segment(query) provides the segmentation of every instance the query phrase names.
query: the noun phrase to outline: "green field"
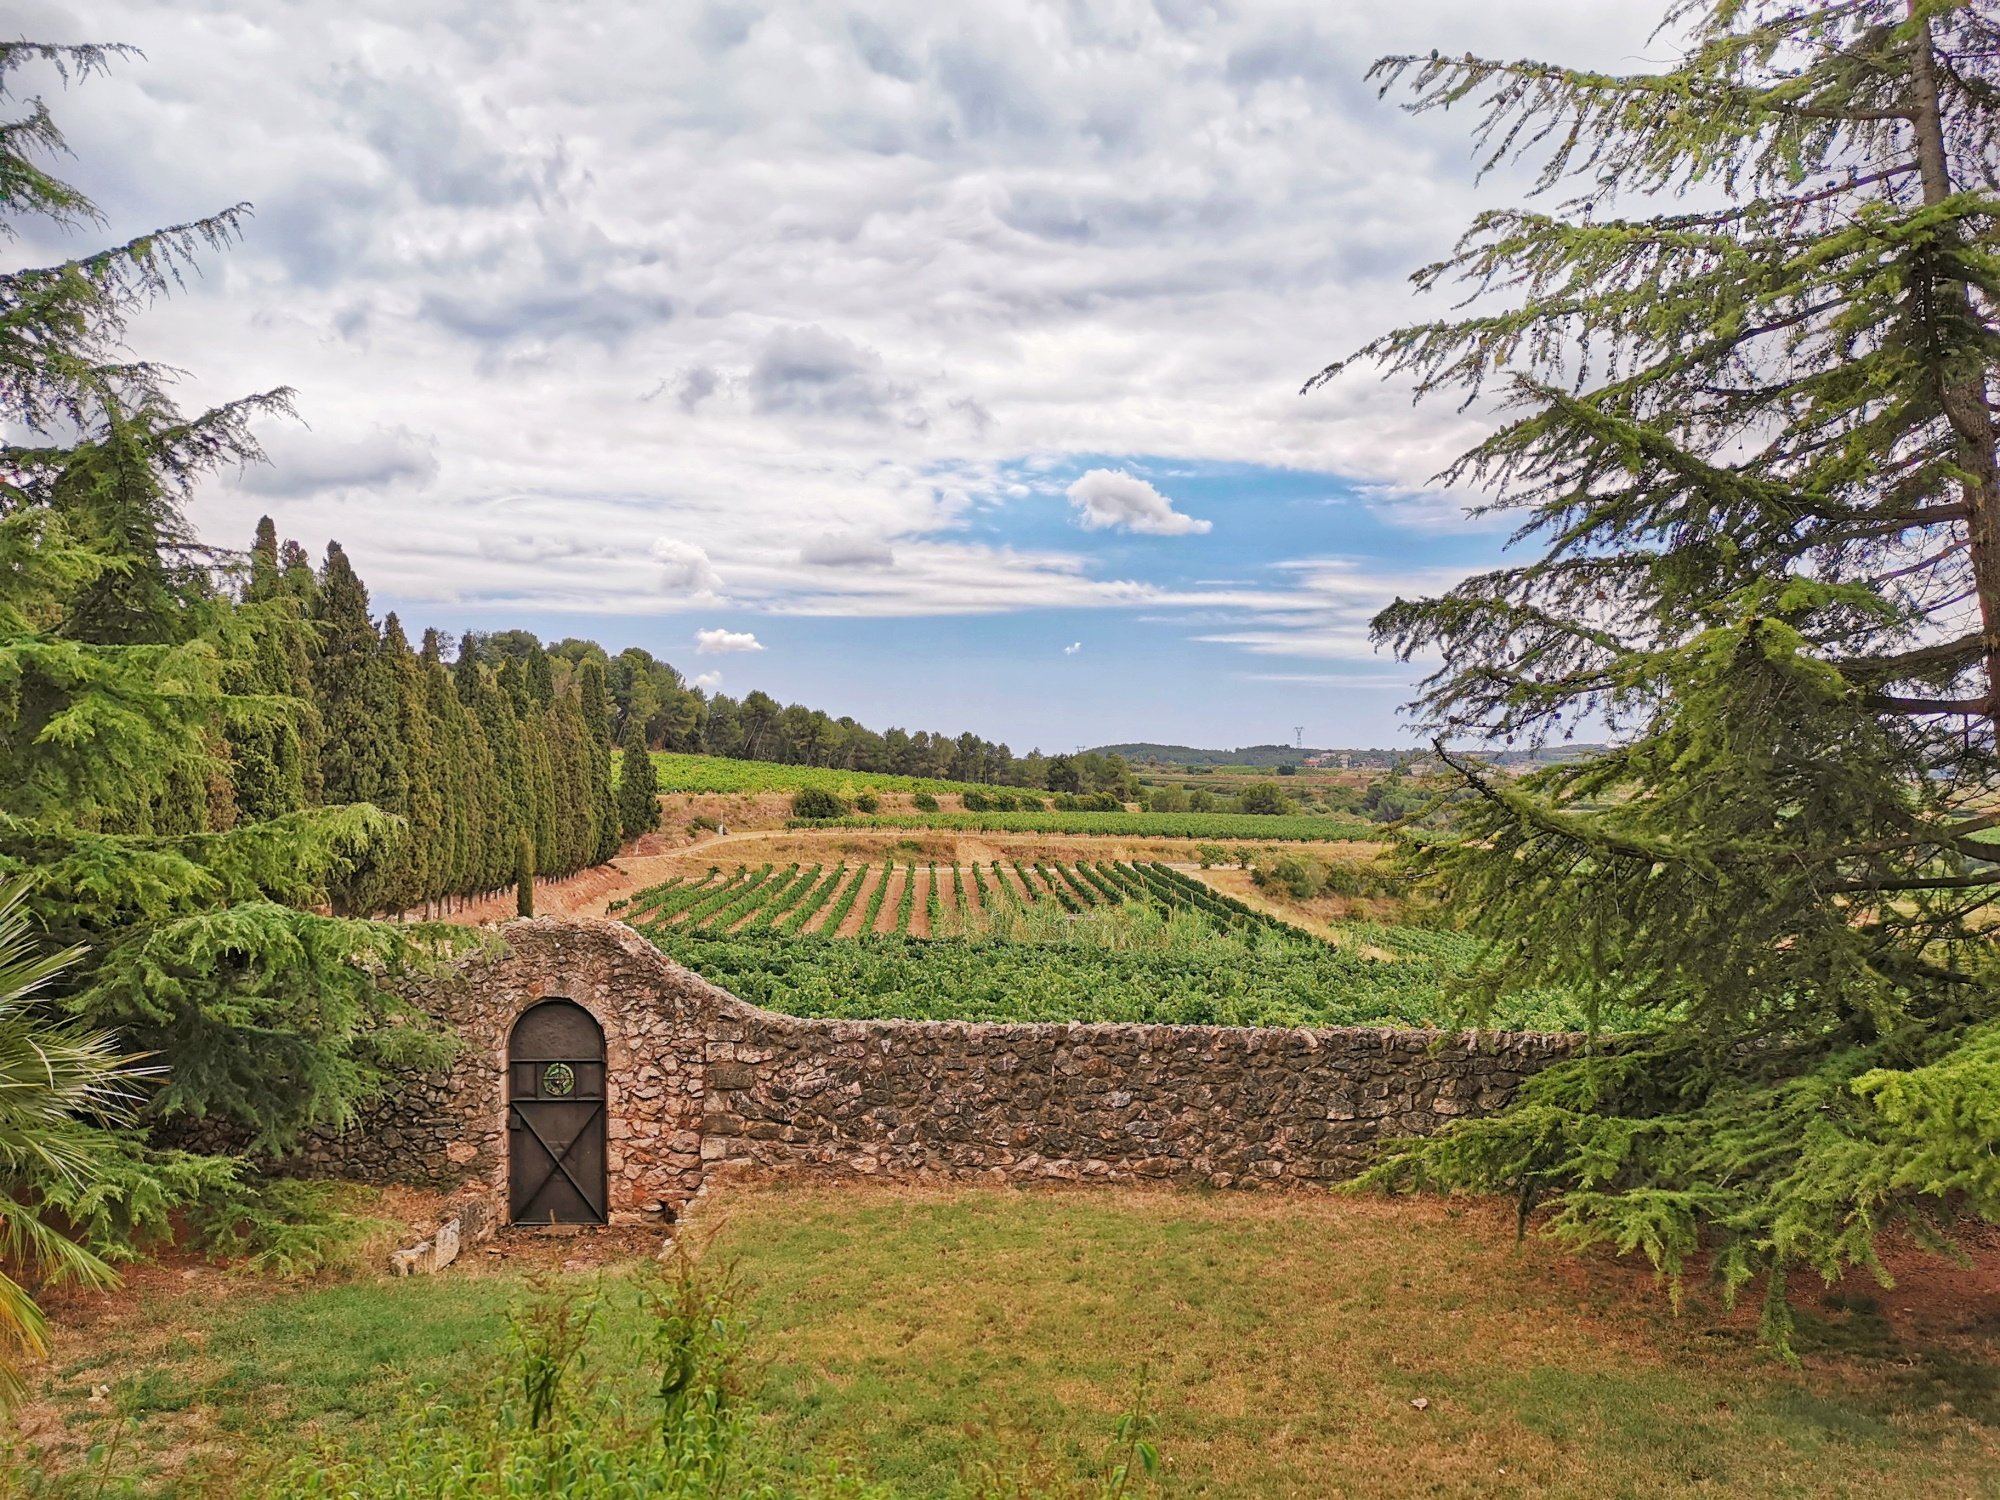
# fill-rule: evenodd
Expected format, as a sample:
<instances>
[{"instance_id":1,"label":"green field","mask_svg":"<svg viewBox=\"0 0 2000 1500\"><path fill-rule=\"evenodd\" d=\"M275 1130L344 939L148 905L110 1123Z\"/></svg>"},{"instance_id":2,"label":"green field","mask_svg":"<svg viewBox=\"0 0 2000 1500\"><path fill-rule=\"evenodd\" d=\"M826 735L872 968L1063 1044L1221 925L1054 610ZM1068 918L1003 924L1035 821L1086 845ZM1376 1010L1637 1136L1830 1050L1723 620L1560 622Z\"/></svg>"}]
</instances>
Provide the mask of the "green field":
<instances>
[{"instance_id":1,"label":"green field","mask_svg":"<svg viewBox=\"0 0 2000 1500\"><path fill-rule=\"evenodd\" d=\"M999 1022L1094 1021L1246 1026L1455 1025L1459 1018L1450 981L1474 960L1478 944L1462 935L1422 928L1351 924L1337 946L1237 902L1164 865L1104 861L1048 864L1014 861L966 868L907 865L764 866L659 886L639 894L621 915L678 961L752 1003L787 1014L834 1018L960 1019ZM1573 999L1553 993L1516 998L1486 1023L1515 1029L1575 1030L1587 1022ZM865 935L835 936L845 921ZM911 936L921 914L926 936Z\"/></svg>"},{"instance_id":2,"label":"green field","mask_svg":"<svg viewBox=\"0 0 2000 1500\"><path fill-rule=\"evenodd\" d=\"M113 1320L60 1331L55 1360L38 1373L36 1445L0 1461L0 1495L10 1500L285 1500L568 1493L865 1500L1097 1500L1116 1421L1136 1406L1148 1416L1162 1472L1127 1495L1252 1500L1503 1497L1862 1496L1885 1500L1991 1496L2000 1466L2000 1402L1991 1329L1911 1333L1869 1297L1802 1287L1801 1369L1773 1361L1700 1295L1674 1315L1642 1267L1574 1261L1544 1237L1515 1242L1511 1204L1099 1189L1091 1193L858 1185L719 1194L701 1237L711 1278L733 1263L742 1290L720 1309L746 1341L740 1436L713 1487L498 1486L461 1471L398 1484L440 1448L466 1447L523 1386L516 1338L540 1325L521 1308L595 1305L556 1435L602 1469L661 1464L659 1320L642 1307L651 1247L587 1235L548 1246L512 1236L438 1277L287 1285L208 1270L137 1285ZM529 1472L549 1447L527 1436L512 1447Z\"/></svg>"},{"instance_id":3,"label":"green field","mask_svg":"<svg viewBox=\"0 0 2000 1500\"><path fill-rule=\"evenodd\" d=\"M656 751L652 754L661 793L790 793L810 788L821 789L849 798L862 790L903 793L929 792L935 795L963 795L967 790L990 791L994 789L948 780Z\"/></svg>"},{"instance_id":4,"label":"green field","mask_svg":"<svg viewBox=\"0 0 2000 1500\"><path fill-rule=\"evenodd\" d=\"M819 821L794 820L787 826L1066 835L1108 835L1141 838L1208 840L1320 841L1383 840L1386 835L1382 826L1351 818L1225 813L1080 812L1016 813L896 812Z\"/></svg>"}]
</instances>

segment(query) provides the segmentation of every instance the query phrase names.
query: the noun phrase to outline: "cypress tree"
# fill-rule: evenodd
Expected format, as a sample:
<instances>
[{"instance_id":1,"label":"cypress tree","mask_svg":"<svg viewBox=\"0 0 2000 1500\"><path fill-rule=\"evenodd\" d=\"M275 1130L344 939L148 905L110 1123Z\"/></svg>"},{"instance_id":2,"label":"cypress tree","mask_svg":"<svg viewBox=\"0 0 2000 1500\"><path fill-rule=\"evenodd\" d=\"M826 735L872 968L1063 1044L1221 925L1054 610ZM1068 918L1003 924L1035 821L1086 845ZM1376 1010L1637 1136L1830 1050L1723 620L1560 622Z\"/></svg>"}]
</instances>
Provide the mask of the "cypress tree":
<instances>
[{"instance_id":1,"label":"cypress tree","mask_svg":"<svg viewBox=\"0 0 2000 1500\"><path fill-rule=\"evenodd\" d=\"M1459 836L1420 851L1418 870L1493 943L1471 1000L1550 983L1648 1015L1637 1038L1538 1074L1507 1113L1410 1146L1381 1170L1384 1180L1510 1192L1526 1210L1549 1198L1564 1240L1642 1250L1672 1279L1704 1243L1728 1292L1764 1277L1767 1332L1786 1339L1785 1272L1879 1269L1877 1235L1898 1222L1935 1244L1967 1218L2000 1219L1993 1151L2000 1058L2000 956L1991 937L2000 868L1984 835L2000 821L2000 460L1995 434L2000 31L1988 8L1939 0L1862 0L1836 8L1715 0L1669 13L1691 39L1678 63L1630 76L1432 54L1377 63L1385 87L1408 81L1417 111L1472 106L1488 164L1539 152L1542 186L1579 193L1564 211L1485 213L1450 259L1416 279L1496 295L1473 316L1402 328L1361 352L1458 401L1500 381L1510 416L1449 472L1516 517L1536 556L1383 612L1375 630L1402 653L1442 658L1418 706L1465 785ZM1597 723L1614 729L1610 753L1510 782L1449 751L1444 738L1535 742ZM1621 217L1627 203L1685 191L1700 201L1646 217Z\"/></svg>"},{"instance_id":2,"label":"cypress tree","mask_svg":"<svg viewBox=\"0 0 2000 1500\"><path fill-rule=\"evenodd\" d=\"M406 789L402 812L409 828L403 855L391 877L386 880L378 908L397 911L410 909L440 893L449 850L438 728L431 715L425 667L410 647L397 615L392 612L383 623L383 653L394 691L396 743L402 759Z\"/></svg>"},{"instance_id":3,"label":"cypress tree","mask_svg":"<svg viewBox=\"0 0 2000 1500\"><path fill-rule=\"evenodd\" d=\"M530 830L532 785L525 756L523 731L510 698L499 686L496 674L476 668L474 713L489 751L494 770L492 802L487 809L480 890L503 889L514 867L517 835ZM461 643L461 658L467 648Z\"/></svg>"},{"instance_id":4,"label":"cypress tree","mask_svg":"<svg viewBox=\"0 0 2000 1500\"><path fill-rule=\"evenodd\" d=\"M368 594L338 542L330 543L320 581L316 619L319 629L318 651L313 666L315 700L326 735L320 752L324 800L330 804L369 803L391 811L403 801L406 789L399 784L400 760L394 745L395 695L377 629L368 612Z\"/></svg>"},{"instance_id":5,"label":"cypress tree","mask_svg":"<svg viewBox=\"0 0 2000 1500\"><path fill-rule=\"evenodd\" d=\"M537 857L532 838L524 830L518 837L515 876L518 917L531 918L535 915L534 891Z\"/></svg>"},{"instance_id":6,"label":"cypress tree","mask_svg":"<svg viewBox=\"0 0 2000 1500\"><path fill-rule=\"evenodd\" d=\"M232 725L228 732L236 818L254 822L293 812L317 800L319 789L315 760L319 720L312 700L311 629L301 615L298 603L284 588L276 529L268 516L259 521L250 556L250 570L239 615L252 658L243 676L245 691L272 697L281 709L275 717Z\"/></svg>"},{"instance_id":7,"label":"cypress tree","mask_svg":"<svg viewBox=\"0 0 2000 1500\"><path fill-rule=\"evenodd\" d=\"M632 840L658 827L661 813L657 795L657 777L646 742L644 724L635 717L628 718L621 750L617 799L623 839Z\"/></svg>"},{"instance_id":8,"label":"cypress tree","mask_svg":"<svg viewBox=\"0 0 2000 1500\"><path fill-rule=\"evenodd\" d=\"M597 659L584 658L578 672L578 693L589 760L589 792L592 837L590 863L602 863L614 857L620 847L621 821L617 792L612 779L612 732L604 666Z\"/></svg>"},{"instance_id":9,"label":"cypress tree","mask_svg":"<svg viewBox=\"0 0 2000 1500\"><path fill-rule=\"evenodd\" d=\"M458 700L448 669L444 666L435 631L427 631L424 649L419 658L426 711L435 749L435 778L441 821L441 835L426 899L432 902L466 894L475 889L477 840L479 836L478 768L465 707ZM485 753L482 740L477 752Z\"/></svg>"}]
</instances>

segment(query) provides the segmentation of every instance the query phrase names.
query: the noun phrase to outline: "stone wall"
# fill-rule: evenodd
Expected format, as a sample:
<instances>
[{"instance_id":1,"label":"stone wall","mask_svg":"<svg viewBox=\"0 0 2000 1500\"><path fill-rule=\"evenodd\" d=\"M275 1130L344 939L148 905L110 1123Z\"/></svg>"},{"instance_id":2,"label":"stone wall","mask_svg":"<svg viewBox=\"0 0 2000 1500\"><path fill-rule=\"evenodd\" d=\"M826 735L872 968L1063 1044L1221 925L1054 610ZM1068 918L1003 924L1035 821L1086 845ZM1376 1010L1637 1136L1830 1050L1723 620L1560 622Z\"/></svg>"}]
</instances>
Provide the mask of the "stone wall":
<instances>
[{"instance_id":1,"label":"stone wall","mask_svg":"<svg viewBox=\"0 0 2000 1500\"><path fill-rule=\"evenodd\" d=\"M1106 1024L992 1025L967 1023L812 1021L774 1015L737 1003L710 1027L701 1151L712 1167L797 1168L895 1177L984 1175L999 1180L1168 1180L1226 1186L1334 1181L1356 1175L1382 1137L1431 1132L1447 1119L1490 1111L1505 1102L1521 1079L1570 1049L1572 1038L1508 1033L1442 1043L1435 1033L1363 1028L1308 1030Z\"/></svg>"},{"instance_id":2,"label":"stone wall","mask_svg":"<svg viewBox=\"0 0 2000 1500\"><path fill-rule=\"evenodd\" d=\"M412 991L410 998L463 1035L466 1049L447 1076L412 1080L350 1131L318 1140L307 1155L311 1167L373 1179L483 1185L504 1199L506 1166L504 1058L513 1021L537 1001L560 995L592 1011L607 1035L610 1200L615 1217L670 1215L712 1176L779 1172L1032 1180L1171 1180L1226 1186L1325 1182L1352 1176L1383 1137L1429 1132L1447 1120L1500 1107L1523 1078L1575 1048L1575 1036L1511 1033L1444 1039L1436 1033L1368 1028L1297 1030L1125 1025L1030 1025L798 1019L759 1010L672 963L636 933L618 924L546 918L507 924L498 949Z\"/></svg>"}]
</instances>

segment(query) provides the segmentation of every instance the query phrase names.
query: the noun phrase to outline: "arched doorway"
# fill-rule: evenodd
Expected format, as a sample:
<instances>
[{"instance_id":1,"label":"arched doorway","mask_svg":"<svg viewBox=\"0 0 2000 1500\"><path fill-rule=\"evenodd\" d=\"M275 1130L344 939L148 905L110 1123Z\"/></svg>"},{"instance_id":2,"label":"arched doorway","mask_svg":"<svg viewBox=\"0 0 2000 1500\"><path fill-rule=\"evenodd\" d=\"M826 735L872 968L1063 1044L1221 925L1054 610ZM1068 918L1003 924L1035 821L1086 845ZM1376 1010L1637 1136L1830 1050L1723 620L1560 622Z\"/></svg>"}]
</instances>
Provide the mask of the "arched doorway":
<instances>
[{"instance_id":1,"label":"arched doorway","mask_svg":"<svg viewBox=\"0 0 2000 1500\"><path fill-rule=\"evenodd\" d=\"M508 1055L509 1201L511 1223L601 1223L607 1220L606 1085L605 1048L602 1030L588 1012L568 999L546 999L524 1013L513 1028Z\"/></svg>"}]
</instances>

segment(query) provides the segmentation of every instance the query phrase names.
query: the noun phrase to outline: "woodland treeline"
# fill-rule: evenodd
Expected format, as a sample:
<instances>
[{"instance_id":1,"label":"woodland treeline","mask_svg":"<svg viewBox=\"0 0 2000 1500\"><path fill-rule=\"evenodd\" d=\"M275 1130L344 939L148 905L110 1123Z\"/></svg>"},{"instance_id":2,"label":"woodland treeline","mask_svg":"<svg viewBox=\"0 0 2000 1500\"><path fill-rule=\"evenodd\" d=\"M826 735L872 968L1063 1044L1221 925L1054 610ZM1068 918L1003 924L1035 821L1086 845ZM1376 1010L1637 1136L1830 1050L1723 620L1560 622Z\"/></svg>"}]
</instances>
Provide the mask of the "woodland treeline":
<instances>
[{"instance_id":1,"label":"woodland treeline","mask_svg":"<svg viewBox=\"0 0 2000 1500\"><path fill-rule=\"evenodd\" d=\"M633 714L643 722L646 743L653 749L782 763L1071 792L1111 791L1136 796L1128 762L1117 754L1099 751L1045 757L1039 749L1018 757L1006 743L994 743L968 731L956 734L893 727L878 733L848 716L837 717L799 704L783 705L766 693L753 690L739 699L689 686L677 670L642 648L630 647L610 658L596 642L571 638L546 649L563 660L604 659L620 741ZM540 647L534 636L522 630L465 636L483 660L525 656Z\"/></svg>"}]
</instances>

